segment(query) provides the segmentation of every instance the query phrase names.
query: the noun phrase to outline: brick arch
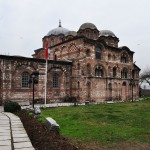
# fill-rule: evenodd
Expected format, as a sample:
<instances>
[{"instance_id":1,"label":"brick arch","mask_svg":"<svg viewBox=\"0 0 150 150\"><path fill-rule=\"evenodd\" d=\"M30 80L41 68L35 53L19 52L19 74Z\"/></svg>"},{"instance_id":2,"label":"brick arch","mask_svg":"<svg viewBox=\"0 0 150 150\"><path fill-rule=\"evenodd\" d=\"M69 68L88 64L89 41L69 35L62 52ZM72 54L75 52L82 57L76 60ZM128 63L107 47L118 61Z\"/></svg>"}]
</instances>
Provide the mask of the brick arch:
<instances>
[{"instance_id":1,"label":"brick arch","mask_svg":"<svg viewBox=\"0 0 150 150\"><path fill-rule=\"evenodd\" d=\"M28 68L26 67L27 68L23 68L20 66L21 67L17 67L12 73L13 79L12 77L12 81L11 85L12 83L12 88L21 88L22 82L22 75L24 72L28 72L30 76L34 70L35 72L35 69L31 67L28 66Z\"/></svg>"},{"instance_id":2,"label":"brick arch","mask_svg":"<svg viewBox=\"0 0 150 150\"><path fill-rule=\"evenodd\" d=\"M75 43L71 43L68 47L68 58L72 58L77 56L78 52L78 48Z\"/></svg>"}]
</instances>

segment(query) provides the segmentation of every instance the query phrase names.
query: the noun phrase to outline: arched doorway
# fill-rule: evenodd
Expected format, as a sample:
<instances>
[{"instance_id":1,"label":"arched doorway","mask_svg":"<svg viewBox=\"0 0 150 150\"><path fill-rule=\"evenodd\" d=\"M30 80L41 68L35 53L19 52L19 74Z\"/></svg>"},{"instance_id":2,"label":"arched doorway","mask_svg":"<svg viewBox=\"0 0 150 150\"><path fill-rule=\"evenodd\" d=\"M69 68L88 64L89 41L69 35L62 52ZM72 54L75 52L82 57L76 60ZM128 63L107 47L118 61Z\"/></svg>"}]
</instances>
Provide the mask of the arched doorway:
<instances>
[{"instance_id":1,"label":"arched doorway","mask_svg":"<svg viewBox=\"0 0 150 150\"><path fill-rule=\"evenodd\" d=\"M110 82L108 85L108 100L111 101L112 99L112 84Z\"/></svg>"},{"instance_id":2,"label":"arched doorway","mask_svg":"<svg viewBox=\"0 0 150 150\"><path fill-rule=\"evenodd\" d=\"M127 86L126 82L123 82L122 87L122 100L125 101L127 100Z\"/></svg>"},{"instance_id":3,"label":"arched doorway","mask_svg":"<svg viewBox=\"0 0 150 150\"><path fill-rule=\"evenodd\" d=\"M113 97L112 95L113 99L114 100L118 100L118 88L117 83L114 83L113 86Z\"/></svg>"},{"instance_id":4,"label":"arched doorway","mask_svg":"<svg viewBox=\"0 0 150 150\"><path fill-rule=\"evenodd\" d=\"M91 83L89 82L87 82L87 100L90 100L91 98Z\"/></svg>"}]
</instances>

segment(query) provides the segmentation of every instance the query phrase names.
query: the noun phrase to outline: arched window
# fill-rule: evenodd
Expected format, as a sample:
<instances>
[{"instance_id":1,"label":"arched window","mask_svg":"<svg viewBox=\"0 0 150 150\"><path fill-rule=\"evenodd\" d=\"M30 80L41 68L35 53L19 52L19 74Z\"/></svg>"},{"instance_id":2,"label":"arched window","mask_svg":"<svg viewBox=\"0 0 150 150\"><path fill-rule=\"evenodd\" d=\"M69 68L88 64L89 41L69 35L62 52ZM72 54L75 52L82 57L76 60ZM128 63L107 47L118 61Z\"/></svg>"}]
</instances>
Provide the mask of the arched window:
<instances>
[{"instance_id":1,"label":"arched window","mask_svg":"<svg viewBox=\"0 0 150 150\"><path fill-rule=\"evenodd\" d=\"M124 63L126 63L127 62L126 57L122 56L121 58L121 62Z\"/></svg>"},{"instance_id":2,"label":"arched window","mask_svg":"<svg viewBox=\"0 0 150 150\"><path fill-rule=\"evenodd\" d=\"M77 66L78 70L80 70L80 63L78 63Z\"/></svg>"},{"instance_id":3,"label":"arched window","mask_svg":"<svg viewBox=\"0 0 150 150\"><path fill-rule=\"evenodd\" d=\"M99 67L95 69L95 76L102 77L103 77L103 69Z\"/></svg>"},{"instance_id":4,"label":"arched window","mask_svg":"<svg viewBox=\"0 0 150 150\"><path fill-rule=\"evenodd\" d=\"M100 59L102 59L101 52L102 51L100 47L96 47L96 52L95 56L96 54L96 59L102 60Z\"/></svg>"},{"instance_id":5,"label":"arched window","mask_svg":"<svg viewBox=\"0 0 150 150\"><path fill-rule=\"evenodd\" d=\"M58 88L59 86L59 75L55 73L53 76L53 86L54 88Z\"/></svg>"},{"instance_id":6,"label":"arched window","mask_svg":"<svg viewBox=\"0 0 150 150\"><path fill-rule=\"evenodd\" d=\"M79 90L80 88L80 82L78 80L77 84Z\"/></svg>"},{"instance_id":7,"label":"arched window","mask_svg":"<svg viewBox=\"0 0 150 150\"><path fill-rule=\"evenodd\" d=\"M128 69L124 68L123 69L121 72L121 78L126 79L127 77L127 70Z\"/></svg>"},{"instance_id":8,"label":"arched window","mask_svg":"<svg viewBox=\"0 0 150 150\"><path fill-rule=\"evenodd\" d=\"M86 34L87 38L90 38L90 31L88 30L86 30Z\"/></svg>"},{"instance_id":9,"label":"arched window","mask_svg":"<svg viewBox=\"0 0 150 150\"><path fill-rule=\"evenodd\" d=\"M112 84L110 82L108 85L108 89L111 90L112 90Z\"/></svg>"},{"instance_id":10,"label":"arched window","mask_svg":"<svg viewBox=\"0 0 150 150\"><path fill-rule=\"evenodd\" d=\"M108 60L111 60L111 54L108 54Z\"/></svg>"},{"instance_id":11,"label":"arched window","mask_svg":"<svg viewBox=\"0 0 150 150\"><path fill-rule=\"evenodd\" d=\"M114 67L113 70L113 77L116 77L116 67Z\"/></svg>"},{"instance_id":12,"label":"arched window","mask_svg":"<svg viewBox=\"0 0 150 150\"><path fill-rule=\"evenodd\" d=\"M134 80L135 76L135 70L132 70L132 73L131 78L133 78Z\"/></svg>"},{"instance_id":13,"label":"arched window","mask_svg":"<svg viewBox=\"0 0 150 150\"><path fill-rule=\"evenodd\" d=\"M24 88L28 88L29 86L29 82L30 76L28 72L23 72L22 75L22 87Z\"/></svg>"},{"instance_id":14,"label":"arched window","mask_svg":"<svg viewBox=\"0 0 150 150\"><path fill-rule=\"evenodd\" d=\"M88 62L87 67L87 73L88 75L91 74L91 66Z\"/></svg>"},{"instance_id":15,"label":"arched window","mask_svg":"<svg viewBox=\"0 0 150 150\"><path fill-rule=\"evenodd\" d=\"M86 52L86 56L89 57L90 55L90 49L87 49Z\"/></svg>"},{"instance_id":16,"label":"arched window","mask_svg":"<svg viewBox=\"0 0 150 150\"><path fill-rule=\"evenodd\" d=\"M127 58L126 54L123 54L121 57L121 63L127 63Z\"/></svg>"},{"instance_id":17,"label":"arched window","mask_svg":"<svg viewBox=\"0 0 150 150\"><path fill-rule=\"evenodd\" d=\"M116 57L114 54L112 57L113 62L114 60L115 62Z\"/></svg>"}]
</instances>

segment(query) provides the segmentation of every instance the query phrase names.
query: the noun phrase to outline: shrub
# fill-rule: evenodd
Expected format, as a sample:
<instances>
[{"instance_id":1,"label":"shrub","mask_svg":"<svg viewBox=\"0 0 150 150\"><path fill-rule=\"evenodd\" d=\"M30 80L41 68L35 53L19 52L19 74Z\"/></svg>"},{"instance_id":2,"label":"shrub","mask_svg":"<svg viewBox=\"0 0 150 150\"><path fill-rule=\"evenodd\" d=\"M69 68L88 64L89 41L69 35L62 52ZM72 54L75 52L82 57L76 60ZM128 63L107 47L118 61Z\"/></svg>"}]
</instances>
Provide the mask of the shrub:
<instances>
[{"instance_id":1,"label":"shrub","mask_svg":"<svg viewBox=\"0 0 150 150\"><path fill-rule=\"evenodd\" d=\"M65 97L64 100L64 102L73 102L73 103L77 102L77 98L75 97Z\"/></svg>"},{"instance_id":2,"label":"shrub","mask_svg":"<svg viewBox=\"0 0 150 150\"><path fill-rule=\"evenodd\" d=\"M21 106L16 102L10 101L6 101L4 104L4 110L5 112L9 112L13 113L17 111L21 110Z\"/></svg>"}]
</instances>

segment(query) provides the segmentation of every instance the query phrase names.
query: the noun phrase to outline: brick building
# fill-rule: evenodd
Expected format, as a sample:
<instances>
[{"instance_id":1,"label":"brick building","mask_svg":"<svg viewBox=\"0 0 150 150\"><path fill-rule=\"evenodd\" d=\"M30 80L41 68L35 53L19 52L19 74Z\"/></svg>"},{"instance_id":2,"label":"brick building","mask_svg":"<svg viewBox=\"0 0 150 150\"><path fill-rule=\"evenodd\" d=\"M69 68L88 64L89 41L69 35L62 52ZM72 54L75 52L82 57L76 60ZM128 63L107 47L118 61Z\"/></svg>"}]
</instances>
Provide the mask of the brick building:
<instances>
[{"instance_id":1,"label":"brick building","mask_svg":"<svg viewBox=\"0 0 150 150\"><path fill-rule=\"evenodd\" d=\"M0 99L2 103L6 100L19 100L32 99L32 86L28 82L29 78L33 71L39 71L39 78L38 76L39 83L35 87L35 99L44 99L44 91L45 87L44 83L45 69L45 45L48 40L50 52L49 57L47 75L47 102L56 101L60 101L66 97L77 97L78 101L83 102L86 100L93 100L97 102L103 102L109 100L121 100L126 101L132 98L137 99L139 94L139 67L133 63L133 56L134 52L130 50L127 46L118 47L119 38L110 30L98 30L94 24L90 23L86 23L82 24L77 32L66 29L62 27L59 21L59 26L56 28L49 31L47 35L43 37L42 41L43 43L42 48L38 49L34 51L33 58L29 58L16 56L10 56L0 55Z\"/></svg>"}]
</instances>

